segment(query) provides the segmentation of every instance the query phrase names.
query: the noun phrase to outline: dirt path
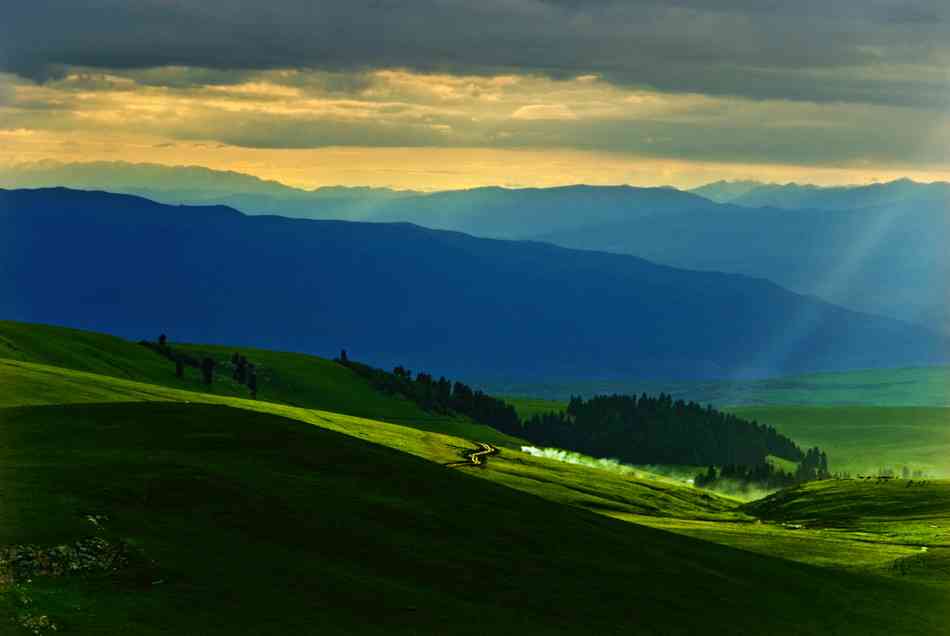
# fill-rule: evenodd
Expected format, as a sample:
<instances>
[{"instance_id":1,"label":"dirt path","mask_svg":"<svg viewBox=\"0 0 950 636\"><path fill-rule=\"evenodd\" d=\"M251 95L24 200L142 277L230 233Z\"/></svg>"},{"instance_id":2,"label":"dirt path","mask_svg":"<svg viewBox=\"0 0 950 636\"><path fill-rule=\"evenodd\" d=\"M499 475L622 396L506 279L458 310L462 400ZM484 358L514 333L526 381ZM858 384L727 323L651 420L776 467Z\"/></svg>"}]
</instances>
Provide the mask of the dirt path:
<instances>
[{"instance_id":1,"label":"dirt path","mask_svg":"<svg viewBox=\"0 0 950 636\"><path fill-rule=\"evenodd\" d=\"M445 465L449 467L474 466L482 466L487 465L487 460L489 456L498 454L501 450L491 444L480 442L476 442L477 448L466 453L466 461L454 462Z\"/></svg>"}]
</instances>

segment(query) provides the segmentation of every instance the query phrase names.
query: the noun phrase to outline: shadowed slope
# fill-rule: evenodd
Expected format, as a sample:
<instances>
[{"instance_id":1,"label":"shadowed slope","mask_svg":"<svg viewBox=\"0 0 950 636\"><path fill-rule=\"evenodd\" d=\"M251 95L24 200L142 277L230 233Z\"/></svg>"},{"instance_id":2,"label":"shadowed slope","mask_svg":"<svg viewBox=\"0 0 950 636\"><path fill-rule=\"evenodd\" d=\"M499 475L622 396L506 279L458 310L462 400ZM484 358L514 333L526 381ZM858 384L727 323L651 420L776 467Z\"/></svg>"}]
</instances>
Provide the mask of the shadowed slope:
<instances>
[{"instance_id":1,"label":"shadowed slope","mask_svg":"<svg viewBox=\"0 0 950 636\"><path fill-rule=\"evenodd\" d=\"M686 634L713 628L733 634L936 634L945 629L939 597L929 589L828 572L631 525L557 505L346 436L277 417L216 406L144 403L20 408L1 410L3 436L0 470L6 493L0 543L58 543L93 533L85 514L105 515L107 532L133 543L155 565L108 579L38 579L27 588L35 606L76 634L129 631L139 634L284 634L295 631L331 633L601 633Z\"/></svg>"}]
</instances>

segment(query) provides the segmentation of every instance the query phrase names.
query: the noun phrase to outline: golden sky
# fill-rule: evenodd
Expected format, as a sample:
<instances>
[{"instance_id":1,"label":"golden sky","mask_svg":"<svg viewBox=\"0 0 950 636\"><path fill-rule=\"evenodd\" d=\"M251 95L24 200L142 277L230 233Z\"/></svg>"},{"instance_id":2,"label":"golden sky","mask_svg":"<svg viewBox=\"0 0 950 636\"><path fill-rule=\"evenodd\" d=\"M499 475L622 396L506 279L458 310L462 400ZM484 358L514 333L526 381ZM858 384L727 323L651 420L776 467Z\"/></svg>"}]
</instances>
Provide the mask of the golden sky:
<instances>
[{"instance_id":1,"label":"golden sky","mask_svg":"<svg viewBox=\"0 0 950 636\"><path fill-rule=\"evenodd\" d=\"M925 181L950 179L950 3L915 0L761 2L749 0L489 0L473 3L450 0L273 0L263 3L222 0L98 0L93 4L33 0L8 6L0 25L0 164L115 160L236 170L298 186L371 185L432 190L491 184L526 186L585 182L689 186L722 178L857 184L906 176Z\"/></svg>"},{"instance_id":2,"label":"golden sky","mask_svg":"<svg viewBox=\"0 0 950 636\"><path fill-rule=\"evenodd\" d=\"M0 102L0 164L53 160L65 162L102 160L202 166L246 173L300 187L343 184L432 190L495 184L514 187L560 185L572 183L693 186L720 179L749 179L819 183L863 183L906 176L925 181L950 179L950 169L942 159L950 142L950 126L946 112L917 113L916 134L905 140L891 123L907 116L906 107L757 100L620 88L591 75L560 79L515 75L459 76L386 70L359 75L281 70L239 76L205 71L202 84L193 80L194 69L178 68L154 72L106 73L84 69L41 84L9 75L3 77L6 98Z\"/></svg>"}]
</instances>

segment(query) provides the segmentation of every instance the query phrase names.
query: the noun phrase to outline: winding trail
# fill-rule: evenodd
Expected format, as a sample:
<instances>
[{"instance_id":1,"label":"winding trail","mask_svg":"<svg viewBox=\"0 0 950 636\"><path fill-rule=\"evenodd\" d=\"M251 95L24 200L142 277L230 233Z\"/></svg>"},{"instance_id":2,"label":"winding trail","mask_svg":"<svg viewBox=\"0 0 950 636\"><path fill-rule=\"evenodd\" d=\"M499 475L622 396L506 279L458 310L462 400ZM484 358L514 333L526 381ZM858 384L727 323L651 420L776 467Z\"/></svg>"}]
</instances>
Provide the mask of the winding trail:
<instances>
[{"instance_id":1,"label":"winding trail","mask_svg":"<svg viewBox=\"0 0 950 636\"><path fill-rule=\"evenodd\" d=\"M477 448L466 453L466 461L452 462L444 465L448 467L475 466L482 466L487 465L487 460L489 456L499 454L501 450L491 444L482 442L476 442Z\"/></svg>"}]
</instances>

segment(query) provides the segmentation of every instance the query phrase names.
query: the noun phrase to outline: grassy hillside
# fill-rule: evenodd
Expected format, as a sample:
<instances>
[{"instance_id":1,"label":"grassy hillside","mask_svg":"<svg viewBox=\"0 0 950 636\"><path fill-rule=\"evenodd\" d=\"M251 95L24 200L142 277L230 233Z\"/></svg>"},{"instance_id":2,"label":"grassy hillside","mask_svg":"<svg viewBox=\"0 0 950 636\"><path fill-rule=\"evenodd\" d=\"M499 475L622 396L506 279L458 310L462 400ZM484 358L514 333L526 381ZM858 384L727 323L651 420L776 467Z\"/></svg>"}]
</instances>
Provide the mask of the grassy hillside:
<instances>
[{"instance_id":1,"label":"grassy hillside","mask_svg":"<svg viewBox=\"0 0 950 636\"><path fill-rule=\"evenodd\" d=\"M233 381L224 363L230 360L235 348L171 343L173 347L200 357L207 355L222 363L211 387L201 383L198 369L186 368L184 379L176 379L172 362L141 345L111 336L80 330L7 321L0 321L0 358L36 363L116 377L170 388L201 392L221 396L248 397L247 388ZM343 413L435 431L465 436L503 445L518 445L518 441L462 417L437 415L425 412L413 403L400 397L383 395L351 370L326 359L300 354L241 348L239 352L258 366L259 400ZM85 394L73 387L37 401L20 403L59 403L60 398L72 403ZM97 394L95 388L85 386L84 391L91 391L83 401L101 401L109 398ZM22 390L29 393L41 390L42 384L32 381L22 383ZM155 387L138 387L132 390L144 400L155 391ZM115 384L106 391L124 391Z\"/></svg>"},{"instance_id":2,"label":"grassy hillside","mask_svg":"<svg viewBox=\"0 0 950 636\"><path fill-rule=\"evenodd\" d=\"M268 414L214 405L167 403L118 403L2 409L1 475L6 523L0 525L0 544L56 545L95 535L132 544L138 556L114 575L36 577L30 584L5 591L2 612L20 617L47 615L66 633L204 634L371 633L592 633L695 634L714 628L733 634L946 634L944 590L807 566L621 522L560 505L346 435ZM89 514L100 520L101 530L88 521Z\"/></svg>"},{"instance_id":3,"label":"grassy hillside","mask_svg":"<svg viewBox=\"0 0 950 636\"><path fill-rule=\"evenodd\" d=\"M191 392L66 369L0 359L0 407L97 402L163 401L222 405L295 419L393 448L442 464L458 461L465 450L473 446L473 440L490 441L491 429L470 423L455 435L347 415L261 401ZM478 476L505 484L558 502L592 509L652 514L671 514L702 518L717 517L732 518L745 516L736 511L736 502L662 480L641 479L536 457L506 447L500 456L491 460L491 470L477 471Z\"/></svg>"},{"instance_id":4,"label":"grassy hillside","mask_svg":"<svg viewBox=\"0 0 950 636\"><path fill-rule=\"evenodd\" d=\"M311 356L241 350L261 368L272 401L240 398L243 388L224 377L209 394L198 383L178 383L164 359L137 345L108 337L0 323L9 358L0 358L0 479L4 485L0 547L29 543L47 547L96 536L134 546L132 560L116 575L45 578L0 592L0 610L19 620L48 614L67 633L272 633L303 632L352 633L584 632L693 633L710 624L733 633L936 634L945 629L950 576L947 484L848 492L814 491L747 505L658 478L561 462L518 452L519 439L495 439L510 445L485 468L445 468L494 432L464 420L413 416L414 405L378 394L343 367ZM407 427L352 413L393 410L406 420ZM230 359L232 348L187 346L194 354ZM552 403L526 400L520 408L549 409ZM791 492L832 487L830 481ZM75 368L24 361L44 359ZM324 403L342 411L306 408Z\"/></svg>"},{"instance_id":5,"label":"grassy hillside","mask_svg":"<svg viewBox=\"0 0 950 636\"><path fill-rule=\"evenodd\" d=\"M855 528L891 523L906 524L910 521L925 524L933 530L929 542L942 540L950 548L950 481L918 480L905 480L852 479L811 482L781 491L744 507L761 518L819 526L845 526ZM883 538L896 542L906 538L889 533Z\"/></svg>"},{"instance_id":6,"label":"grassy hillside","mask_svg":"<svg viewBox=\"0 0 950 636\"><path fill-rule=\"evenodd\" d=\"M522 420L526 420L536 415L563 411L567 406L567 402L559 400L527 397L504 397L506 401L514 406L519 416Z\"/></svg>"},{"instance_id":7,"label":"grassy hillside","mask_svg":"<svg viewBox=\"0 0 950 636\"><path fill-rule=\"evenodd\" d=\"M832 471L848 471L854 473L870 473L886 467L900 471L903 466L927 471L931 476L950 476L950 409L919 407L871 407L769 406L731 409L737 415L772 425L804 446L818 445L829 453Z\"/></svg>"},{"instance_id":8,"label":"grassy hillside","mask_svg":"<svg viewBox=\"0 0 950 636\"><path fill-rule=\"evenodd\" d=\"M816 529L825 535L854 536L866 544L885 548L897 546L912 550L911 554L890 564L889 569L903 577L911 577L946 588L950 582L950 481L921 481L836 480L808 483L747 505L747 511L766 520Z\"/></svg>"}]
</instances>

